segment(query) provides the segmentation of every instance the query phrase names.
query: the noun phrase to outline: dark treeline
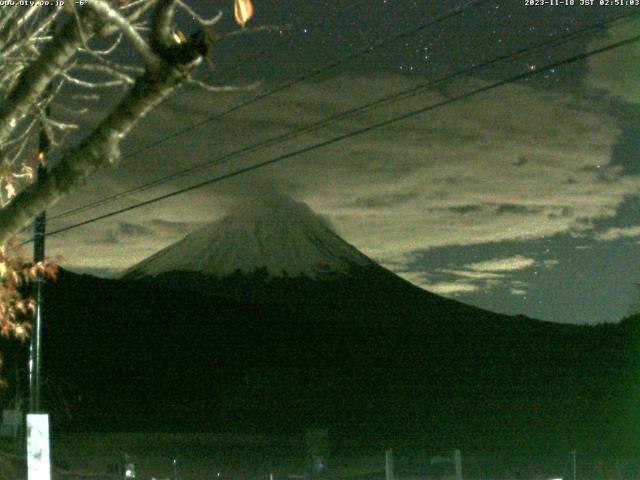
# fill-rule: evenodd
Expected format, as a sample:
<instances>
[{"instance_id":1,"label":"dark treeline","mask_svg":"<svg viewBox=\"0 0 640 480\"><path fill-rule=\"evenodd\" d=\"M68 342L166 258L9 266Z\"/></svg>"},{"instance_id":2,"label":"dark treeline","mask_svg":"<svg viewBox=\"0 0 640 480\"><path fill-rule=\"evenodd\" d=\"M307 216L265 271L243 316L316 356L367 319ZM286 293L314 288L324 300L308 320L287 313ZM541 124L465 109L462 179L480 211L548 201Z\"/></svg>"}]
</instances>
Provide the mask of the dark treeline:
<instances>
[{"instance_id":1,"label":"dark treeline","mask_svg":"<svg viewBox=\"0 0 640 480\"><path fill-rule=\"evenodd\" d=\"M640 316L630 317L620 323L592 327L558 324L495 314L432 295L374 268L321 282L300 278L269 279L262 271L250 276L238 274L224 280L193 274L173 274L154 280L108 280L62 272L58 282L47 286L43 343L47 404L56 430L130 430L289 433L311 428L329 428L335 445L394 445L407 447L428 442L432 449L461 448L474 451L566 452L577 447L581 452L631 454L640 447ZM6 374L16 354L9 352Z\"/></svg>"}]
</instances>

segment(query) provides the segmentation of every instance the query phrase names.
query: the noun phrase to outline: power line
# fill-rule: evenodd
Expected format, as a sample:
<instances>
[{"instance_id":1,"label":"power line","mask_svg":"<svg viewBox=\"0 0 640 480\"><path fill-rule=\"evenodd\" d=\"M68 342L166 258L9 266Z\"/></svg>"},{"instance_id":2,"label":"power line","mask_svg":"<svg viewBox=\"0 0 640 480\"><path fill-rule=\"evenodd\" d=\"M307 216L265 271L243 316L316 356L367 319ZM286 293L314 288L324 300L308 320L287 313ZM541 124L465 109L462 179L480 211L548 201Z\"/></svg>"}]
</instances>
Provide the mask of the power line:
<instances>
[{"instance_id":1,"label":"power line","mask_svg":"<svg viewBox=\"0 0 640 480\"><path fill-rule=\"evenodd\" d=\"M489 0L472 0L449 11L427 22L381 40L315 69L303 75L287 81L264 93L230 108L222 112L191 125L124 155L122 159L130 158L175 138L182 136L206 124L219 119L227 115L282 91L304 81L310 79L338 66L371 52L380 47L414 35L438 23L459 15L470 9L487 2ZM109 196L85 206L75 208L52 217L49 220L62 218L97 206L106 201L114 200L136 192L135 188L130 190Z\"/></svg>"},{"instance_id":2,"label":"power line","mask_svg":"<svg viewBox=\"0 0 640 480\"><path fill-rule=\"evenodd\" d=\"M252 103L252 101L242 105L238 105L231 110L223 112L207 119L201 123L187 127L184 131L180 130L168 137L159 140L150 145L145 146L138 150L123 155L123 159L132 157L159 144L181 135L210 121L213 121L237 109ZM266 53L292 41L291 36L275 44L261 50L240 60L226 69L222 69L220 73L227 74L236 70L256 58L260 58ZM343 16L349 12L358 8L368 2L368 0L361 0L351 4L341 12ZM293 83L280 85L285 89L292 86L301 81L310 78L315 75L313 71L308 74L305 74L304 78L294 79ZM309 30L324 26L330 21L327 17L308 26ZM76 213L76 209L72 212L65 212L48 218L50 221ZM79 211L83 211L87 209L93 208L93 204L83 207L79 207ZM279 92L277 89L266 93L265 96ZM113 198L120 198L120 194L115 194ZM22 229L21 232L26 230L31 227L27 226ZM338 66L343 60L338 60ZM440 21L438 18L432 22ZM256 101L263 99L259 98L254 100ZM398 39L391 39L392 42ZM306 75L312 75L308 78ZM131 193L127 191L126 194Z\"/></svg>"},{"instance_id":3,"label":"power line","mask_svg":"<svg viewBox=\"0 0 640 480\"><path fill-rule=\"evenodd\" d=\"M55 235L157 202L206 186L220 182L282 161L312 151L407 119L470 97L493 90L502 86L532 77L555 68L576 62L598 54L640 41L640 34L633 37L593 50L572 56L566 59L548 64L535 70L530 70L450 98L367 126L333 138L325 141L319 142L247 167L165 194L71 225L47 233L47 236ZM31 242L33 238L22 243L21 245Z\"/></svg>"},{"instance_id":4,"label":"power line","mask_svg":"<svg viewBox=\"0 0 640 480\"><path fill-rule=\"evenodd\" d=\"M380 47L412 36L431 27L436 24L459 15L470 9L485 3L490 0L471 0L453 9L446 13L418 26L382 39L361 49L350 53L336 60L331 61L311 71L293 79L284 82L272 89L199 122L191 125L124 155L122 159L130 158L173 139L184 135L206 124L224 117L229 114L239 110L309 79L322 74L345 63L370 53Z\"/></svg>"},{"instance_id":5,"label":"power line","mask_svg":"<svg viewBox=\"0 0 640 480\"><path fill-rule=\"evenodd\" d=\"M507 54L496 57L492 60L482 61L476 64L453 73L407 89L389 96L385 96L374 101L323 119L311 124L259 142L225 154L215 159L207 161L135 187L68 210L50 218L50 220L63 218L104 205L116 200L128 197L133 194L142 192L177 178L183 177L194 172L222 164L229 160L296 138L302 135L327 126L347 117L365 113L371 110L415 96L425 90L485 68L507 60L511 60L538 50L557 46L596 30L604 28L624 19L628 20L640 15L640 12L635 11L629 14L622 15L606 21L591 25L566 35L532 45Z\"/></svg>"}]
</instances>

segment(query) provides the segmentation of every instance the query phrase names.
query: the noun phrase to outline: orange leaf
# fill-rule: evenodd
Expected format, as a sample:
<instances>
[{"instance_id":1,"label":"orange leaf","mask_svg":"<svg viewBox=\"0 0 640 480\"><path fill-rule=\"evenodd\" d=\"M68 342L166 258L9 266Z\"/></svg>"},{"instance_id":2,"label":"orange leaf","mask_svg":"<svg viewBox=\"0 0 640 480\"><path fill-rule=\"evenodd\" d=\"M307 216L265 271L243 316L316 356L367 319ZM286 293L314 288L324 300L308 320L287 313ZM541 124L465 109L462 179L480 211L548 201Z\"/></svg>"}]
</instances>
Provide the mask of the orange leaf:
<instances>
[{"instance_id":1,"label":"orange leaf","mask_svg":"<svg viewBox=\"0 0 640 480\"><path fill-rule=\"evenodd\" d=\"M14 334L17 339L23 341L28 337L28 333L27 329L25 329L23 325L17 324L14 329Z\"/></svg>"},{"instance_id":2,"label":"orange leaf","mask_svg":"<svg viewBox=\"0 0 640 480\"><path fill-rule=\"evenodd\" d=\"M254 9L251 0L234 0L234 8L235 18L238 24L244 28L247 21L251 19L254 13Z\"/></svg>"},{"instance_id":3,"label":"orange leaf","mask_svg":"<svg viewBox=\"0 0 640 480\"><path fill-rule=\"evenodd\" d=\"M42 166L46 167L48 162L47 161L47 160L45 152L41 151L39 151L37 155L37 159Z\"/></svg>"},{"instance_id":4,"label":"orange leaf","mask_svg":"<svg viewBox=\"0 0 640 480\"><path fill-rule=\"evenodd\" d=\"M27 309L29 310L33 313L35 313L37 305L37 304L34 299L29 299L27 305ZM29 326L31 325L27 324L27 328L31 327Z\"/></svg>"},{"instance_id":5,"label":"orange leaf","mask_svg":"<svg viewBox=\"0 0 640 480\"><path fill-rule=\"evenodd\" d=\"M184 44L188 41L186 37L182 31L178 29L176 29L173 33L173 37L177 44Z\"/></svg>"}]
</instances>

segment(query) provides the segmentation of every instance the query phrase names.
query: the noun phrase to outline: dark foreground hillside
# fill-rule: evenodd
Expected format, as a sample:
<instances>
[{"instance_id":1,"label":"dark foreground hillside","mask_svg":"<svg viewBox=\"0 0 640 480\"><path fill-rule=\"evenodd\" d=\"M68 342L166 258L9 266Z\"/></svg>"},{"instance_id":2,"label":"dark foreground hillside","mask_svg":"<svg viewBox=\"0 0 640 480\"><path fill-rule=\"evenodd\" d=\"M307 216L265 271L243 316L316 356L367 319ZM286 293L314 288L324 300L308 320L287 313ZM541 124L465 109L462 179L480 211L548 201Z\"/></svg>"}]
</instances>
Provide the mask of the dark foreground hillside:
<instances>
[{"instance_id":1,"label":"dark foreground hillside","mask_svg":"<svg viewBox=\"0 0 640 480\"><path fill-rule=\"evenodd\" d=\"M640 349L640 320L631 318L619 325L577 327L493 314L424 292L403 282L368 271L346 279L318 282L297 278L274 280L241 275L226 281L194 275L172 275L154 282L105 280L63 272L58 283L47 286L44 339L47 397L55 429L260 432L287 433L313 427L330 428L334 440L413 444L426 441L433 446L477 449L630 451L638 448L640 439L640 380L637 360Z\"/></svg>"}]
</instances>

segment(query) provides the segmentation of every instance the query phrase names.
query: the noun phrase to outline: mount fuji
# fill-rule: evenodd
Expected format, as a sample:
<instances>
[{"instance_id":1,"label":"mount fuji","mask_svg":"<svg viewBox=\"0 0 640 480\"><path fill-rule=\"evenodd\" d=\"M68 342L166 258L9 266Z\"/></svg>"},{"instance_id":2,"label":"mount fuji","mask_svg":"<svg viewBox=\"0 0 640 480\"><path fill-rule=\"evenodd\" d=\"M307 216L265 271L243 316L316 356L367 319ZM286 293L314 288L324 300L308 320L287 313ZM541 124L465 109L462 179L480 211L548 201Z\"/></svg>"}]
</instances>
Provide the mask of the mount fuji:
<instances>
[{"instance_id":1,"label":"mount fuji","mask_svg":"<svg viewBox=\"0 0 640 480\"><path fill-rule=\"evenodd\" d=\"M198 272L209 275L226 276L238 271L252 273L263 268L271 277L288 276L304 276L316 279L329 277L338 274L346 274L354 268L374 266L374 262L335 234L328 222L310 210L307 205L279 196L275 197L261 198L258 204L239 203L231 213L219 220L206 226L136 265L125 273L125 278L136 278L178 271Z\"/></svg>"},{"instance_id":2,"label":"mount fuji","mask_svg":"<svg viewBox=\"0 0 640 480\"><path fill-rule=\"evenodd\" d=\"M534 321L522 316L509 318L433 294L414 285L381 266L336 234L330 223L307 206L280 193L269 191L267 195L263 194L233 201L225 216L197 230L128 269L120 279L159 286L175 291L192 291L207 296L225 297L244 302L278 303L297 309L299 318L335 318L345 316L344 312L359 312L344 319L348 324L357 321L394 325L401 317L404 327L428 323L434 328L454 329L481 319L484 324L499 323L503 325L517 322L521 327Z\"/></svg>"}]
</instances>

